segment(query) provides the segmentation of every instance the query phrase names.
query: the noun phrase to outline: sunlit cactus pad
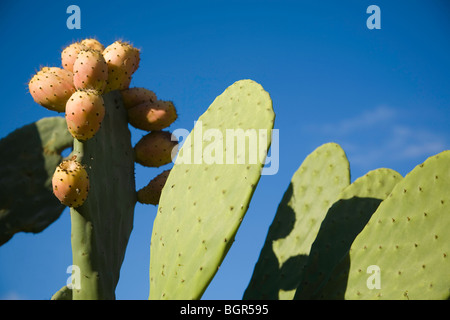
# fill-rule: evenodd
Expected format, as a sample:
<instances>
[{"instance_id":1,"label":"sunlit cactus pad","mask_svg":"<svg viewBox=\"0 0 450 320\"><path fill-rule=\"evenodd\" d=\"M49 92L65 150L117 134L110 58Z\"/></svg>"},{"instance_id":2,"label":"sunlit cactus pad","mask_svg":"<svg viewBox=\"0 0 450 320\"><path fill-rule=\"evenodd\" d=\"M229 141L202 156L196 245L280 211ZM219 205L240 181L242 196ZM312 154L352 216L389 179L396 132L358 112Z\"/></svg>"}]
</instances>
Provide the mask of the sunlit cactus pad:
<instances>
[{"instance_id":1,"label":"sunlit cactus pad","mask_svg":"<svg viewBox=\"0 0 450 320\"><path fill-rule=\"evenodd\" d=\"M202 115L181 149L177 161L170 174L161 195L160 204L154 224L151 242L150 279L150 299L196 299L200 298L221 264L234 239L259 180L267 151L270 146L274 117L270 95L258 84L250 80L242 80L233 84L217 97L207 111ZM257 130L257 140L262 157L253 162L249 144L243 151L236 147L231 157L225 141L227 129ZM203 139L203 144L199 150L205 156L194 164L195 152ZM214 163L208 156L216 156L223 152L222 165L217 157ZM188 163L188 150L192 148L192 163ZM220 145L220 135L225 139ZM215 155L210 151L215 148ZM211 140L211 134L216 135ZM228 162L225 155L229 156Z\"/></svg>"},{"instance_id":2,"label":"sunlit cactus pad","mask_svg":"<svg viewBox=\"0 0 450 320\"><path fill-rule=\"evenodd\" d=\"M450 235L449 231L450 207L450 151L445 151L426 160L423 164L419 165L397 184L387 199L381 203L367 225L352 244L349 257L344 258L331 277L321 298L370 299L387 299L391 300L404 299L448 299L450 295ZM346 287L337 285L338 281L346 283ZM374 270L380 272L377 277Z\"/></svg>"}]
</instances>

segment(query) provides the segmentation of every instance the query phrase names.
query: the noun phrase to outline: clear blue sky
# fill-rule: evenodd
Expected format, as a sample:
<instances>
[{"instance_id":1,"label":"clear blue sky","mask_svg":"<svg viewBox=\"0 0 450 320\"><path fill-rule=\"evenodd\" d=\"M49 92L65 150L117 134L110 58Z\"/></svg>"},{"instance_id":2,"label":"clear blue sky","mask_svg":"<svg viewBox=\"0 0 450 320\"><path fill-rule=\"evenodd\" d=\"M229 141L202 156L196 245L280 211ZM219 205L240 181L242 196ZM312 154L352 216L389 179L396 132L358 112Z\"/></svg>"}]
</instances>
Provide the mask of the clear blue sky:
<instances>
[{"instance_id":1,"label":"clear blue sky","mask_svg":"<svg viewBox=\"0 0 450 320\"><path fill-rule=\"evenodd\" d=\"M280 131L280 168L276 175L262 177L235 242L219 271L204 295L204 299L241 299L252 273L269 226L291 177L306 156L324 142L340 143L349 157L353 180L372 169L388 166L404 175L428 157L450 148L450 3L446 0L388 0L230 1L35 1L5 0L0 3L0 22L2 74L1 81L0 138L23 125L55 114L37 105L27 91L27 82L40 66L60 66L60 51L72 41L94 36L106 45L120 39L128 40L142 50L140 67L133 79L132 85L154 90L160 99L174 101L181 117L171 128L192 128L194 122L223 90L237 80L250 78L260 83L271 94L276 115L275 127ZM47 299L67 282L66 268L71 264L70 221L67 209L56 222L40 234L18 234L0 248L0 299ZM134 227L116 293L118 299L147 299L149 287L148 273L150 235L156 207L137 205ZM369 30L366 26L367 6L377 4L381 10L381 30ZM81 9L81 30L68 30L66 7L76 3ZM160 171L137 166L137 186L141 187ZM134 144L144 133L132 130Z\"/></svg>"}]
</instances>

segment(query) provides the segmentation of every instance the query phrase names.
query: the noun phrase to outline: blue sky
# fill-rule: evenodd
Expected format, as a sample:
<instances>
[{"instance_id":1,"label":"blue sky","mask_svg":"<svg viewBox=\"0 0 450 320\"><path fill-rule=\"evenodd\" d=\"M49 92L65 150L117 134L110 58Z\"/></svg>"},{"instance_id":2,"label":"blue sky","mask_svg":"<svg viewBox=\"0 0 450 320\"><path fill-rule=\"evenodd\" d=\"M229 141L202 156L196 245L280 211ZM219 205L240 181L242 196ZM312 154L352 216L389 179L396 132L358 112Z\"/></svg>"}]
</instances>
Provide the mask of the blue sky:
<instances>
[{"instance_id":1,"label":"blue sky","mask_svg":"<svg viewBox=\"0 0 450 320\"><path fill-rule=\"evenodd\" d=\"M40 66L60 66L60 51L74 40L95 37L107 45L119 39L127 40L142 49L140 67L133 79L132 85L154 90L160 99L174 101L181 117L170 127L191 129L195 121L218 95L234 82L241 79L252 79L260 83L271 95L276 115L275 127L280 133L280 168L276 175L262 177L234 244L215 278L205 293L204 299L241 299L252 273L269 226L291 177L306 156L324 142L337 142L344 148L350 161L352 181L372 169L389 167L404 175L427 158L450 147L450 59L450 5L447 0L427 0L389 1L385 0L235 1L49 1L29 2L16 0L0 2L0 32L2 43L0 53L3 74L0 89L3 100L0 112L0 138L25 124L56 114L36 105L27 91L27 82ZM70 221L67 209L56 222L40 234L18 234L0 248L0 299L47 299L66 283L66 269L71 264ZM149 287L148 275L150 235L156 207L137 204L135 222L116 293L117 299L147 299ZM66 26L67 6L77 4L81 10L81 30L69 30ZM366 8L374 3L381 8L381 30L368 30ZM136 165L137 186L142 187L161 170L144 168ZM132 128L133 144L145 133Z\"/></svg>"}]
</instances>

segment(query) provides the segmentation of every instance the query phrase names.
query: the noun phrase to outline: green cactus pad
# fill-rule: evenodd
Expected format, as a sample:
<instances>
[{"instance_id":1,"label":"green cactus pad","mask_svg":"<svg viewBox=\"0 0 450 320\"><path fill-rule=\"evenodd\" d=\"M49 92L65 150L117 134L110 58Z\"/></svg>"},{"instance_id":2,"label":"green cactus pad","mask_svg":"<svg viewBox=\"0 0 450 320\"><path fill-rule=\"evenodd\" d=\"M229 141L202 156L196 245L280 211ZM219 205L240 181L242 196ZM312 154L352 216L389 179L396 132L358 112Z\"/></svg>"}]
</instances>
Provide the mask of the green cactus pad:
<instances>
[{"instance_id":1,"label":"green cactus pad","mask_svg":"<svg viewBox=\"0 0 450 320\"><path fill-rule=\"evenodd\" d=\"M300 282L302 269L308 257L311 246L316 236L320 226L330 207L337 199L341 191L350 184L349 164L345 154L341 147L333 142L321 146L308 156L293 176L290 184L282 199L273 222L269 229L267 237L252 277L244 295L244 299L292 299Z\"/></svg>"},{"instance_id":2,"label":"green cactus pad","mask_svg":"<svg viewBox=\"0 0 450 320\"><path fill-rule=\"evenodd\" d=\"M122 102L120 92L114 90L103 96L106 110L105 116L100 129L94 137L84 142L75 140L73 153L78 161L85 166L89 176L90 186L87 199L83 205L77 208L71 208L73 264L80 267L81 277L81 289L73 289L73 299L114 299L116 286L119 278L120 270L128 241L133 225L134 209L136 202L136 196L134 174L134 153L131 143L131 136L128 126L126 112Z\"/></svg>"},{"instance_id":3,"label":"green cactus pad","mask_svg":"<svg viewBox=\"0 0 450 320\"><path fill-rule=\"evenodd\" d=\"M51 300L71 300L73 299L72 294L72 289L70 289L66 286L64 286L54 294L51 298Z\"/></svg>"},{"instance_id":4,"label":"green cactus pad","mask_svg":"<svg viewBox=\"0 0 450 320\"><path fill-rule=\"evenodd\" d=\"M61 117L49 117L25 126L11 133L6 137L0 140L0 181L0 245L5 243L16 233L21 231L37 233L43 230L58 218L65 208L53 194L51 181L54 170L62 160L61 152L65 149L71 147L73 139L67 129L65 119Z\"/></svg>"},{"instance_id":5,"label":"green cactus pad","mask_svg":"<svg viewBox=\"0 0 450 320\"><path fill-rule=\"evenodd\" d=\"M335 269L324 291L324 298L367 299L386 299L390 300L411 299L450 299L450 235L448 231L450 226L450 199L449 195L450 185L450 151L445 151L428 159L412 171L400 182L396 185L387 199L382 202L363 230L357 237L351 247L350 252ZM346 282L346 288L341 282Z\"/></svg>"},{"instance_id":6,"label":"green cactus pad","mask_svg":"<svg viewBox=\"0 0 450 320\"><path fill-rule=\"evenodd\" d=\"M360 233L382 201L389 195L393 188L402 178L398 172L390 169L381 168L369 172L355 181L349 186L343 190L338 200L330 209L320 228L317 236L311 248L310 254L302 275L302 280L295 294L295 299L313 299L320 291L320 287L327 281L330 274L335 266L348 251L356 236Z\"/></svg>"},{"instance_id":7,"label":"green cactus pad","mask_svg":"<svg viewBox=\"0 0 450 320\"><path fill-rule=\"evenodd\" d=\"M163 189L157 214L152 231L150 269L150 299L199 299L216 273L221 263L234 240L235 235L248 208L250 200L259 181L266 154L271 142L271 132L274 122L274 114L269 94L256 82L249 80L240 80L229 87L221 95L216 98L209 108L198 120L193 130L186 140L178 155L176 162ZM249 140L255 132L257 139L242 149L226 136L228 130L236 130L242 129ZM256 157L250 150L256 145L262 157Z\"/></svg>"}]
</instances>

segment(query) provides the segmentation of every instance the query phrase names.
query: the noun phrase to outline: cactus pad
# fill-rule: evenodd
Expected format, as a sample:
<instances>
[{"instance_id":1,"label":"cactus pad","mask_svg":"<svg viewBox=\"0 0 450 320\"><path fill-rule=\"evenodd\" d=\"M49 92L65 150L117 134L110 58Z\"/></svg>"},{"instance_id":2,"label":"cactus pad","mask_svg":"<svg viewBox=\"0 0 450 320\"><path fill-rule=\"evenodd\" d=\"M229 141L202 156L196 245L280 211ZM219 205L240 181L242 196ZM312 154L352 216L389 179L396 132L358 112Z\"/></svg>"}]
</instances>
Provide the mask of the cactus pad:
<instances>
[{"instance_id":1,"label":"cactus pad","mask_svg":"<svg viewBox=\"0 0 450 320\"><path fill-rule=\"evenodd\" d=\"M291 299L300 281L301 271L307 259L312 244L316 236L320 226L329 208L336 200L342 190L350 184L349 164L345 154L341 147L334 143L329 143L319 147L307 157L292 178L291 182L279 206L273 222L269 229L267 237L254 271L253 275L244 295L244 299Z\"/></svg>"},{"instance_id":2,"label":"cactus pad","mask_svg":"<svg viewBox=\"0 0 450 320\"><path fill-rule=\"evenodd\" d=\"M266 154L271 142L271 132L274 122L274 114L269 94L258 84L250 80L241 80L228 87L223 94L217 97L208 109L198 120L193 130L184 143L163 189L157 215L154 222L151 241L150 280L150 299L199 299L216 273L221 263L234 240L235 235L248 208L250 200L259 181ZM247 139L256 131L258 139L241 150L226 134L228 129L241 130L248 134ZM263 155L252 162L251 148L256 142L259 147L258 153ZM203 155L215 155L217 162L207 158L199 159ZM186 156L192 151L193 160Z\"/></svg>"},{"instance_id":3,"label":"cactus pad","mask_svg":"<svg viewBox=\"0 0 450 320\"><path fill-rule=\"evenodd\" d=\"M381 202L389 195L393 188L402 178L399 173L391 169L381 168L369 172L355 181L349 186L343 190L338 200L330 209L320 228L319 232L312 246L309 257L302 275L302 281L297 290L295 296L296 299L313 299L320 291L321 285L327 281L330 274L335 266L348 251L352 243L356 237L364 227Z\"/></svg>"},{"instance_id":4,"label":"cactus pad","mask_svg":"<svg viewBox=\"0 0 450 320\"><path fill-rule=\"evenodd\" d=\"M0 245L6 242L16 233L21 231L39 233L57 219L65 208L52 193L52 176L55 169L62 159L61 152L65 149L71 147L73 139L67 129L66 122L63 117L49 117L27 125L11 133L6 137L0 140L0 152L2 156L0 160Z\"/></svg>"},{"instance_id":5,"label":"cactus pad","mask_svg":"<svg viewBox=\"0 0 450 320\"><path fill-rule=\"evenodd\" d=\"M343 258L341 263L332 274L330 282L325 287L326 298L365 299L386 299L390 300L407 299L448 299L450 295L450 235L448 231L450 224L450 199L449 195L450 185L450 151L446 151L429 158L422 164L418 166L396 185L387 199L382 202L365 227L352 244L349 255ZM336 284L343 280L348 284L344 294L335 289L343 287ZM377 280L375 271L379 271Z\"/></svg>"}]
</instances>

